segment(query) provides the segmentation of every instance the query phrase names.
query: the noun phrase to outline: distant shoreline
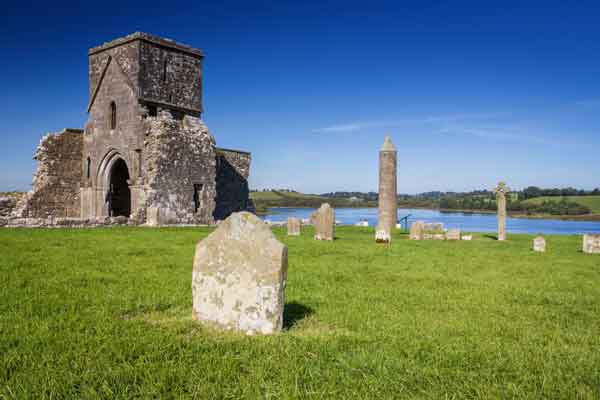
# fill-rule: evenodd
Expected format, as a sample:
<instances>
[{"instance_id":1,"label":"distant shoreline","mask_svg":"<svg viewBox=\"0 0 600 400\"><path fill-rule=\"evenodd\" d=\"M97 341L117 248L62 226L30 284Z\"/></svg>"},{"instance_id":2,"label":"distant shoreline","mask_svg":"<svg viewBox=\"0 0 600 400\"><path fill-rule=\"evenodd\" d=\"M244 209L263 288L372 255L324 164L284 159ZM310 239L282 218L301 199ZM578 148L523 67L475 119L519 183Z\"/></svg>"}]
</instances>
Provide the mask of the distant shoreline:
<instances>
[{"instance_id":1,"label":"distant shoreline","mask_svg":"<svg viewBox=\"0 0 600 400\"><path fill-rule=\"evenodd\" d=\"M525 214L517 212L508 212L508 216L512 218L525 219L545 219L552 220L575 221L586 221L595 222L600 221L600 214L570 215L533 214ZM496 211L488 210L474 210L452 209L438 209L426 207L415 207L399 206L399 208L406 209L416 209L438 211L442 213L480 214L488 215L491 214L496 214ZM306 209L315 209L318 207L304 206L273 206L266 209L274 209L272 208L285 209L297 208ZM374 206L365 206L351 207L343 206L338 208L378 208ZM268 213L261 213L262 215L266 215Z\"/></svg>"}]
</instances>

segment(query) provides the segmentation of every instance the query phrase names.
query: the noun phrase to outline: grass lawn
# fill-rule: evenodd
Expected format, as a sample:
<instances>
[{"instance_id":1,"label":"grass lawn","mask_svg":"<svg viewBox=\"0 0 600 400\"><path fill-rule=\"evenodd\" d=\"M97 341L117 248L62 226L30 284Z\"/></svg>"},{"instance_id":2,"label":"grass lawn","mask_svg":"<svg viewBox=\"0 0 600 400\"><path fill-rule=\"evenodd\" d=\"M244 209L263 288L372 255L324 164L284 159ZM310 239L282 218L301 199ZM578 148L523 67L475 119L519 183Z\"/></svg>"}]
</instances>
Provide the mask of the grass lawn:
<instances>
[{"instance_id":1,"label":"grass lawn","mask_svg":"<svg viewBox=\"0 0 600 400\"><path fill-rule=\"evenodd\" d=\"M275 232L289 247L289 268L284 333L268 337L249 337L204 329L191 319L191 273L195 243L211 231L207 228L115 228L82 230L0 229L0 398L183 398L410 398L443 399L465 398L600 399L600 256L582 254L580 236L547 236L548 252L541 255L530 250L532 236L511 234L505 243L477 234L471 242L408 241L406 235L396 234L392 248L374 245L372 229L343 226L337 230L338 241L317 243L311 239L311 229L305 228L301 237L285 237L282 229Z\"/></svg>"},{"instance_id":2,"label":"grass lawn","mask_svg":"<svg viewBox=\"0 0 600 400\"><path fill-rule=\"evenodd\" d=\"M594 195L587 196L563 196L568 201L577 203L587 207L591 209L593 214L600 214L600 196ZM553 201L557 202L561 201L563 197L560 196L556 197L545 197L538 197L526 200L525 199L525 203L539 204L545 201Z\"/></svg>"}]
</instances>

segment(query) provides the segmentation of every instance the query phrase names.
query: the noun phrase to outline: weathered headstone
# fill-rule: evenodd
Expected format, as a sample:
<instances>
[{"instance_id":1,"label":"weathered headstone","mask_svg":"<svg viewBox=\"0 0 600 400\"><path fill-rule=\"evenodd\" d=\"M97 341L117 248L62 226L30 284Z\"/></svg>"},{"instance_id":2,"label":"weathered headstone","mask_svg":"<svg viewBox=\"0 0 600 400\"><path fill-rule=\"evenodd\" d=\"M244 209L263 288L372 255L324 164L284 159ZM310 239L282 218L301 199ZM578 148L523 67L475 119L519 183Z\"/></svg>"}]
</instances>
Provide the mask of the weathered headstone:
<instances>
[{"instance_id":1,"label":"weathered headstone","mask_svg":"<svg viewBox=\"0 0 600 400\"><path fill-rule=\"evenodd\" d=\"M446 240L460 240L461 238L461 233L460 229L451 229L446 232Z\"/></svg>"},{"instance_id":2,"label":"weathered headstone","mask_svg":"<svg viewBox=\"0 0 600 400\"><path fill-rule=\"evenodd\" d=\"M287 223L287 232L288 236L299 236L301 231L301 223L299 219L294 217L289 217Z\"/></svg>"},{"instance_id":3,"label":"weathered headstone","mask_svg":"<svg viewBox=\"0 0 600 400\"><path fill-rule=\"evenodd\" d=\"M287 247L277 240L267 225L254 215L247 212L233 213L210 235L198 243L195 254L192 280L193 318L211 326L239 331L249 334L271 334L282 329L283 320L284 296L287 274Z\"/></svg>"},{"instance_id":4,"label":"weathered headstone","mask_svg":"<svg viewBox=\"0 0 600 400\"><path fill-rule=\"evenodd\" d=\"M378 206L378 223L376 229L376 242L381 243L389 243L391 240L391 234L397 222L397 151L391 140L391 136L386 136L382 147L379 153L379 183Z\"/></svg>"},{"instance_id":5,"label":"weathered headstone","mask_svg":"<svg viewBox=\"0 0 600 400\"><path fill-rule=\"evenodd\" d=\"M442 223L424 223L423 225L423 229L424 231L437 232L442 232L444 229L444 224Z\"/></svg>"},{"instance_id":6,"label":"weathered headstone","mask_svg":"<svg viewBox=\"0 0 600 400\"><path fill-rule=\"evenodd\" d=\"M423 228L424 222L422 221L417 221L413 223L412 223L410 228L409 239L412 240L422 240L423 238Z\"/></svg>"},{"instance_id":7,"label":"weathered headstone","mask_svg":"<svg viewBox=\"0 0 600 400\"><path fill-rule=\"evenodd\" d=\"M545 252L546 248L546 242L545 238L541 236L538 236L533 239L533 251L540 252Z\"/></svg>"},{"instance_id":8,"label":"weathered headstone","mask_svg":"<svg viewBox=\"0 0 600 400\"><path fill-rule=\"evenodd\" d=\"M333 208L327 203L323 203L317 211L313 213L314 217L315 234L314 239L317 240L333 240L335 236L335 212Z\"/></svg>"},{"instance_id":9,"label":"weathered headstone","mask_svg":"<svg viewBox=\"0 0 600 400\"><path fill-rule=\"evenodd\" d=\"M583 252L591 254L600 254L600 234L585 234L583 237Z\"/></svg>"}]
</instances>

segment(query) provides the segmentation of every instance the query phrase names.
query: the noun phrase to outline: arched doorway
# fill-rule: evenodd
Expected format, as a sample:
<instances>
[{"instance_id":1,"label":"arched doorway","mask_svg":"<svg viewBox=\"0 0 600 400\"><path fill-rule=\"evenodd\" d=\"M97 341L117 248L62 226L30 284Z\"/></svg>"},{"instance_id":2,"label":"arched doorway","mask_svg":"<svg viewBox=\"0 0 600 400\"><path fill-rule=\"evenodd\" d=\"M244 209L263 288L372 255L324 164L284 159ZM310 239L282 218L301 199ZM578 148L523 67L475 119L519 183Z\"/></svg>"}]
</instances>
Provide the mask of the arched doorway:
<instances>
[{"instance_id":1,"label":"arched doorway","mask_svg":"<svg viewBox=\"0 0 600 400\"><path fill-rule=\"evenodd\" d=\"M110 172L109 183L109 188L111 200L109 204L112 216L124 216L129 217L131 213L131 193L128 182L130 178L127 165L122 158L118 158L113 164Z\"/></svg>"}]
</instances>

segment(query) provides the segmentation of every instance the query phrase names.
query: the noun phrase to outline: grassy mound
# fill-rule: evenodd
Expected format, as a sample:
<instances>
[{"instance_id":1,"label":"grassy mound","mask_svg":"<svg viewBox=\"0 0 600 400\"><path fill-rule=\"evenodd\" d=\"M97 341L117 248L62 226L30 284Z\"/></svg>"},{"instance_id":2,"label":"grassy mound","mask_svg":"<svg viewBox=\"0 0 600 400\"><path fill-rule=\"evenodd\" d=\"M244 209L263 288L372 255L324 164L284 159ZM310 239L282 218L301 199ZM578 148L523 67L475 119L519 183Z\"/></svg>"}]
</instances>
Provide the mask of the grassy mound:
<instances>
[{"instance_id":1,"label":"grassy mound","mask_svg":"<svg viewBox=\"0 0 600 400\"><path fill-rule=\"evenodd\" d=\"M341 227L334 242L314 242L307 227L300 237L285 237L282 229L275 232L289 247L289 280L286 294L285 331L272 337L249 337L219 333L199 326L191 318L191 273L195 243L211 231L199 228L157 229L125 228L78 230L0 230L0 398L177 398L181 397L220 398L600 398L600 256L582 254L580 236L547 236L548 252L541 254L530 251L532 235L510 235L506 243L481 234L466 242L408 241L405 235L397 234L391 247L375 245L373 232L370 228Z\"/></svg>"}]
</instances>

